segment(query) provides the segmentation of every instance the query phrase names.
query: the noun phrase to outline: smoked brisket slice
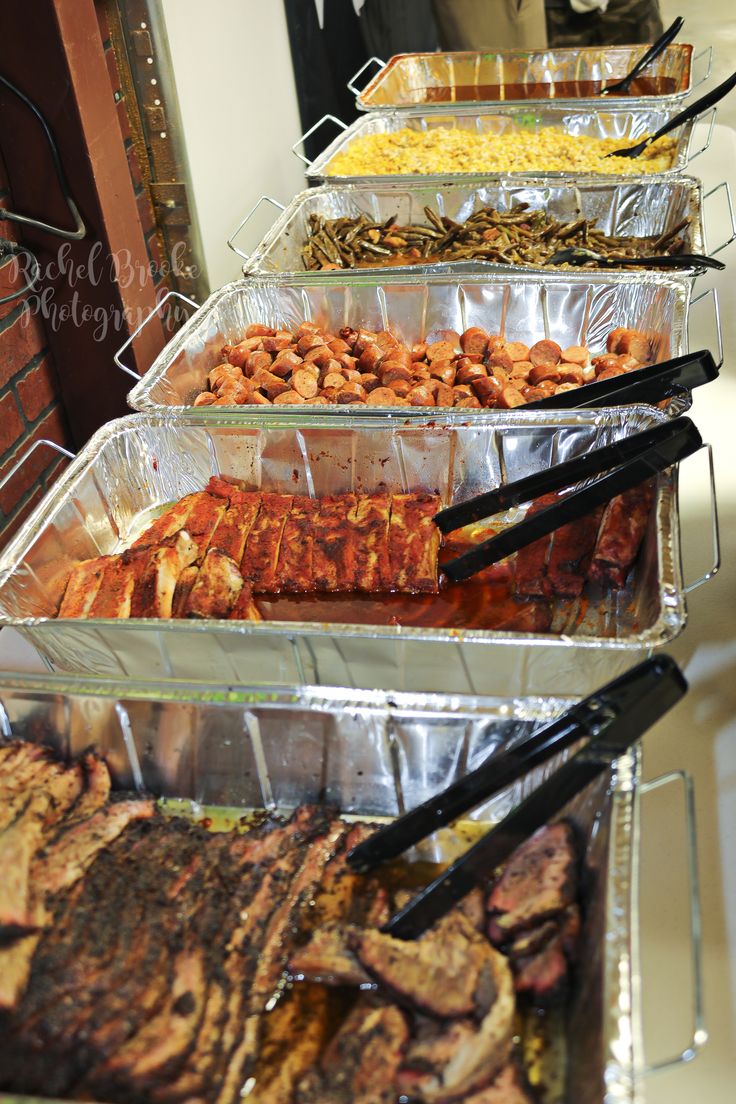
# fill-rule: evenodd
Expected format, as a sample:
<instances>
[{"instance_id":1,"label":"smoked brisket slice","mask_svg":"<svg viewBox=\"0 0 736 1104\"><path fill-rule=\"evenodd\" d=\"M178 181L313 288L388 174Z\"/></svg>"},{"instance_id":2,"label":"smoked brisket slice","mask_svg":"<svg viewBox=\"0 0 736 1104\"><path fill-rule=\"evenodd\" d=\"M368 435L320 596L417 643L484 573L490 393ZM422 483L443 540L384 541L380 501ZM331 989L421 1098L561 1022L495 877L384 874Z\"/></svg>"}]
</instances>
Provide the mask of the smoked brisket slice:
<instances>
[{"instance_id":1,"label":"smoked brisket slice","mask_svg":"<svg viewBox=\"0 0 736 1104\"><path fill-rule=\"evenodd\" d=\"M560 913L575 901L578 891L578 857L573 830L569 823L563 821L540 829L514 852L506 863L487 900L487 907L490 914L489 934L492 942L498 946L508 941L519 931L533 927L541 921Z\"/></svg>"}]
</instances>

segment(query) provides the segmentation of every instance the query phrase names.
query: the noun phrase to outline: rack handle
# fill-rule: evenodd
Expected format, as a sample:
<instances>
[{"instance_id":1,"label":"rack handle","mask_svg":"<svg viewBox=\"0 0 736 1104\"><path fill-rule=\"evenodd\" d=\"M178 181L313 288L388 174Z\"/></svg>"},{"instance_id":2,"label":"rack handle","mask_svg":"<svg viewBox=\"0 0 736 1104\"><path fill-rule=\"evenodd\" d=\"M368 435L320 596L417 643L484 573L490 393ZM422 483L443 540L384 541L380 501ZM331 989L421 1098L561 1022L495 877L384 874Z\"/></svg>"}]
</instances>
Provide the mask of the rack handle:
<instances>
[{"instance_id":1,"label":"rack handle","mask_svg":"<svg viewBox=\"0 0 736 1104\"><path fill-rule=\"evenodd\" d=\"M24 453L20 458L3 476L0 480L0 491L4 488L12 478L25 464L34 451L43 445L48 447L69 459L75 459L76 454L59 445L55 442L49 439L39 439L32 444Z\"/></svg>"},{"instance_id":2,"label":"rack handle","mask_svg":"<svg viewBox=\"0 0 736 1104\"><path fill-rule=\"evenodd\" d=\"M347 130L348 126L338 118L331 114L325 114L322 118L301 136L291 147L292 152L308 166L311 164L310 160L302 153L296 148L303 143L326 121L332 121L343 130Z\"/></svg>"},{"instance_id":3,"label":"rack handle","mask_svg":"<svg viewBox=\"0 0 736 1104\"><path fill-rule=\"evenodd\" d=\"M723 365L724 355L722 328L718 293L715 288L710 288L691 299L691 307L704 300L709 296L712 301L716 340L718 352L718 359L715 366L720 369ZM708 340L707 347L712 347L712 342Z\"/></svg>"},{"instance_id":4,"label":"rack handle","mask_svg":"<svg viewBox=\"0 0 736 1104\"><path fill-rule=\"evenodd\" d=\"M692 67L691 71L694 72L696 63L707 54L708 59L706 71L699 79L692 84L692 90L698 87L708 79L711 73L713 56L713 46L709 45L697 54L692 57Z\"/></svg>"},{"instance_id":5,"label":"rack handle","mask_svg":"<svg viewBox=\"0 0 736 1104\"><path fill-rule=\"evenodd\" d=\"M693 1024L690 1042L677 1054L651 1064L647 1063L644 1068L645 1075L663 1071L693 1060L708 1038L703 1009L702 920L698 866L694 792L692 776L683 769L669 772L641 785L641 796L675 782L681 782L684 789L686 825L688 874L690 893L691 960L693 972Z\"/></svg>"},{"instance_id":6,"label":"rack handle","mask_svg":"<svg viewBox=\"0 0 736 1104\"><path fill-rule=\"evenodd\" d=\"M713 131L717 114L717 107L713 106L710 110L710 121L708 131L704 145L694 153L688 155L687 164L706 151L709 147L712 139ZM702 117L697 117L694 122L702 121Z\"/></svg>"},{"instance_id":7,"label":"rack handle","mask_svg":"<svg viewBox=\"0 0 736 1104\"><path fill-rule=\"evenodd\" d=\"M715 480L714 466L712 446L706 442L705 446L708 455L712 542L713 560L711 568L693 582L684 585L684 591L687 595L694 591L714 577L719 571L721 564L721 550L720 531Z\"/></svg>"},{"instance_id":8,"label":"rack handle","mask_svg":"<svg viewBox=\"0 0 736 1104\"><path fill-rule=\"evenodd\" d=\"M347 83L347 88L358 98L368 85L366 84L359 90L355 85L356 81L371 64L375 64L380 69L385 67L386 63L376 56L373 56L365 62Z\"/></svg>"},{"instance_id":9,"label":"rack handle","mask_svg":"<svg viewBox=\"0 0 736 1104\"><path fill-rule=\"evenodd\" d=\"M705 201L719 191L723 189L725 192L729 213L731 225L731 236L715 249L709 251L710 257L714 256L724 249L736 239L736 213L734 205L729 181L724 180L703 195L703 206L705 206Z\"/></svg>"},{"instance_id":10,"label":"rack handle","mask_svg":"<svg viewBox=\"0 0 736 1104\"><path fill-rule=\"evenodd\" d=\"M114 362L121 370L137 381L142 378L138 373L124 364L121 359L122 355L142 331L154 316L158 314L165 303L172 298L178 298L196 310L200 307L195 301L176 291L169 291L157 304L155 308L150 312L114 355Z\"/></svg>"},{"instance_id":11,"label":"rack handle","mask_svg":"<svg viewBox=\"0 0 736 1104\"><path fill-rule=\"evenodd\" d=\"M250 220L258 208L264 201L270 203L281 212L285 211L285 206L277 200L270 196L263 194L255 203L238 225L236 229L227 240L228 247L246 261L250 259L250 255L234 244L237 237L240 232Z\"/></svg>"}]
</instances>

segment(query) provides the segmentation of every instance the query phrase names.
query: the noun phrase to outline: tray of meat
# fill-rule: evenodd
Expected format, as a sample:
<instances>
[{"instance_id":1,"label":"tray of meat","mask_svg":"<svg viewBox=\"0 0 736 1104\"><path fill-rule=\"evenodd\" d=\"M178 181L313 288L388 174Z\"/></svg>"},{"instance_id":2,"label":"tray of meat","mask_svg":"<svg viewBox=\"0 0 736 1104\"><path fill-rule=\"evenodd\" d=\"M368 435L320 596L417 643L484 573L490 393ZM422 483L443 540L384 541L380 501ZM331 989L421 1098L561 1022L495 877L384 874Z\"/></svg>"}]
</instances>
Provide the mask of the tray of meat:
<instances>
[{"instance_id":1,"label":"tray of meat","mask_svg":"<svg viewBox=\"0 0 736 1104\"><path fill-rule=\"evenodd\" d=\"M561 699L466 699L294 686L281 691L106 682L5 676L0 687L3 721L0 760L1 817L17 814L2 838L1 862L14 844L17 878L1 881L0 1006L0 1100L5 1104L33 1099L159 1102L183 1099L255 1104L395 1101L402 1093L418 1104L499 1100L530 1104L640 1100L643 1078L638 912L640 756L635 746L573 798L554 821L531 837L426 935L411 944L380 933L377 928L430 878L544 783L567 755L538 767L396 862L363 875L352 871L346 854L381 827L537 733L571 703Z\"/></svg>"},{"instance_id":2,"label":"tray of meat","mask_svg":"<svg viewBox=\"0 0 736 1104\"><path fill-rule=\"evenodd\" d=\"M276 684L297 682L453 692L502 691L579 693L680 632L687 617L679 557L679 527L675 473L660 474L654 487L630 491L638 506L624 510L630 525L610 561L611 527L606 517L572 523L547 540L544 564L527 563L536 545L460 584L440 585L440 563L517 521L525 510L516 506L441 541L433 517L439 509L585 454L649 427L674 425L652 407L633 406L588 412L484 415L463 427L437 415L430 426L310 419L263 427L229 417L179 424L147 414L111 422L95 435L0 558L0 619L17 627L58 670L151 677L251 680Z\"/></svg>"},{"instance_id":3,"label":"tray of meat","mask_svg":"<svg viewBox=\"0 0 736 1104\"><path fill-rule=\"evenodd\" d=\"M528 176L555 179L654 174L658 180L682 174L692 159L710 145L710 133L701 149L694 148L692 118L652 144L638 157L609 156L649 137L679 114L676 106L640 107L622 102L589 109L568 105L532 106L521 104L466 108L451 107L439 112L416 108L399 111L373 111L348 126L332 116L326 116L291 147L305 163L309 184L354 183L358 177L365 186L394 180L401 183L440 183L479 174L489 177ZM339 126L339 135L311 162L296 148L327 120ZM712 108L711 125L716 118Z\"/></svg>"},{"instance_id":4,"label":"tray of meat","mask_svg":"<svg viewBox=\"0 0 736 1104\"><path fill-rule=\"evenodd\" d=\"M236 406L240 415L262 418L267 407L289 408L289 417L307 407L317 407L319 415L334 416L336 408L426 417L426 407L462 406L457 415L486 406L518 406L553 393L558 386L579 386L609 371L622 372L684 353L688 349L689 284L656 273L614 274L565 273L565 278L500 273L428 276L349 273L339 276L259 277L228 285L214 293L171 340L141 379L120 359L131 337L115 359L138 382L127 398L134 409L164 414L218 416L222 406Z\"/></svg>"},{"instance_id":5,"label":"tray of meat","mask_svg":"<svg viewBox=\"0 0 736 1104\"><path fill-rule=\"evenodd\" d=\"M551 258L563 248L580 247L596 251L605 261L591 261L583 267L596 274L604 267L615 267L615 260L641 258L641 268L649 267L647 258L654 255L701 254L707 252L704 222L704 198L700 181L688 176L656 183L646 176L625 181L571 182L562 185L531 181L520 184L482 180L459 184L396 186L326 185L299 193L287 207L264 195L241 222L227 243L244 259L244 275L297 275L305 271L340 273L352 269L384 269L431 274L477 266L478 272L493 269L566 273L570 266L550 266ZM282 212L250 255L237 244L239 235L264 200ZM684 263L676 272L689 279L699 270ZM711 251L713 256L729 244L725 240Z\"/></svg>"},{"instance_id":6,"label":"tray of meat","mask_svg":"<svg viewBox=\"0 0 736 1104\"><path fill-rule=\"evenodd\" d=\"M363 111L392 110L421 106L425 111L446 109L448 103L468 107L475 103L522 101L540 106L547 101L572 101L575 107L601 105L600 93L608 86L621 81L636 65L645 51L644 46L610 45L528 51L407 53L395 55L386 64L374 56L349 81L348 88L356 94L356 106ZM692 65L708 55L707 70L697 83L706 79L709 73L712 48L704 50L694 58L692 45L671 42L630 85L609 95L623 96L643 107L682 101L692 90ZM356 81L371 64L379 68L361 91L356 86Z\"/></svg>"}]
</instances>

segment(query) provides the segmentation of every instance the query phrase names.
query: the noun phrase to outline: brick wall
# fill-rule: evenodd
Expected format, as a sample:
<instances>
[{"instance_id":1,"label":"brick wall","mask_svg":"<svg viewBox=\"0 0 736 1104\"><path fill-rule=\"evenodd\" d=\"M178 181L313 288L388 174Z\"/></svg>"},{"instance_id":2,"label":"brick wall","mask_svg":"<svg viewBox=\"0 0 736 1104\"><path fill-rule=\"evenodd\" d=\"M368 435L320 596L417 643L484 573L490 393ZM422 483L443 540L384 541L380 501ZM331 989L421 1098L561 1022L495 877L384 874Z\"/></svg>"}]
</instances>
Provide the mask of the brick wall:
<instances>
[{"instance_id":1,"label":"brick wall","mask_svg":"<svg viewBox=\"0 0 736 1104\"><path fill-rule=\"evenodd\" d=\"M0 478L6 474L35 440L46 438L69 447L69 435L59 394L57 377L42 318L25 310L26 298L22 297L0 305ZM0 492L0 546L4 545L25 520L68 462L46 447L36 450L32 457ZM11 261L0 267L0 299L21 287L24 281L17 265ZM0 160L0 207L14 208L4 168ZM18 241L16 224L0 218L0 238Z\"/></svg>"}]
</instances>

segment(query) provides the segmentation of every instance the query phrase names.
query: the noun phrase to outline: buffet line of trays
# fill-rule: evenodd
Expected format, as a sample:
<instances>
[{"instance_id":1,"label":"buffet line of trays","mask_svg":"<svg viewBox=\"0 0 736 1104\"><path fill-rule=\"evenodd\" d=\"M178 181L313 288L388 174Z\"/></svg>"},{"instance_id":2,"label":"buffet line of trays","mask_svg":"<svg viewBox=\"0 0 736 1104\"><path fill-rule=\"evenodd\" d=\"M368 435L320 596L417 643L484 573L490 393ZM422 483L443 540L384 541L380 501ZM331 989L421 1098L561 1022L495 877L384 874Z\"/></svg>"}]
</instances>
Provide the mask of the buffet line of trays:
<instances>
[{"instance_id":1,"label":"buffet line of trays","mask_svg":"<svg viewBox=\"0 0 736 1104\"><path fill-rule=\"evenodd\" d=\"M719 358L689 345L694 282L728 241L708 249L700 181L685 176L694 119L736 83L734 78L676 118L692 85L692 48L673 44L678 20L645 71L599 100L641 57L634 47L499 55L408 55L392 59L357 98L367 113L307 168L311 189L296 197L245 263L243 280L217 290L172 339L128 397L135 414L105 425L75 458L0 558L0 617L38 649L52 675L2 678L0 696L0 1097L284 1104L549 1104L638 1100L643 1069L638 950L637 819L642 792L638 738L686 693L685 680L668 657L645 658L685 628L687 592L716 573L719 557L712 465L714 567L686 585L681 560L676 466L704 446L687 412L692 389L715 380L722 358L717 298L712 295ZM601 157L672 124L638 159ZM689 1058L705 1040L697 967ZM491 153L504 171L478 175L476 158ZM691 931L699 934L697 884L691 884ZM538 102L557 81L556 103Z\"/></svg>"}]
</instances>

